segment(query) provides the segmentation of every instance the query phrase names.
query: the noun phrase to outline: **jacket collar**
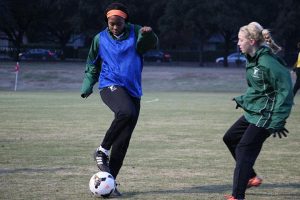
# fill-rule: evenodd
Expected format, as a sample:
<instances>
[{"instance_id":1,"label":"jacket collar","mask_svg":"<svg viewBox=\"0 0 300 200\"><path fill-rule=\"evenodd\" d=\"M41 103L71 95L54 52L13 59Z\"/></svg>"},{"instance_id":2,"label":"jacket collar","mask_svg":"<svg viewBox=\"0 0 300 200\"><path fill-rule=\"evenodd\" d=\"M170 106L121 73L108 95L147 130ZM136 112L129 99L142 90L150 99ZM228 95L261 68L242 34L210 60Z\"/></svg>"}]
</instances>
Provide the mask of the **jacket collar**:
<instances>
[{"instance_id":1,"label":"jacket collar","mask_svg":"<svg viewBox=\"0 0 300 200\"><path fill-rule=\"evenodd\" d=\"M260 48L256 51L254 56L252 58L250 55L246 54L245 56L248 62L247 63L246 68L248 68L252 67L257 66L259 58L263 55L265 54L269 54L271 53L271 49L269 47L262 45L264 46L258 47Z\"/></svg>"}]
</instances>

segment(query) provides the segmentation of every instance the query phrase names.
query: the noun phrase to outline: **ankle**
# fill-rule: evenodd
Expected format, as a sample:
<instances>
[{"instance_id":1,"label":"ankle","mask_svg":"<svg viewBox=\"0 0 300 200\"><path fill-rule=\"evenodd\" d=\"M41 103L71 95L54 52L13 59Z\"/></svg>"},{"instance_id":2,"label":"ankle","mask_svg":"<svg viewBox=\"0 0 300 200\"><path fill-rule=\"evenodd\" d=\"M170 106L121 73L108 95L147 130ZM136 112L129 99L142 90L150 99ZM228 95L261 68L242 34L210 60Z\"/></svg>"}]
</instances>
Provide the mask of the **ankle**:
<instances>
[{"instance_id":1,"label":"ankle","mask_svg":"<svg viewBox=\"0 0 300 200\"><path fill-rule=\"evenodd\" d=\"M109 156L109 150L106 149L101 146L100 145L97 149L97 151L101 151L102 152L107 156Z\"/></svg>"}]
</instances>

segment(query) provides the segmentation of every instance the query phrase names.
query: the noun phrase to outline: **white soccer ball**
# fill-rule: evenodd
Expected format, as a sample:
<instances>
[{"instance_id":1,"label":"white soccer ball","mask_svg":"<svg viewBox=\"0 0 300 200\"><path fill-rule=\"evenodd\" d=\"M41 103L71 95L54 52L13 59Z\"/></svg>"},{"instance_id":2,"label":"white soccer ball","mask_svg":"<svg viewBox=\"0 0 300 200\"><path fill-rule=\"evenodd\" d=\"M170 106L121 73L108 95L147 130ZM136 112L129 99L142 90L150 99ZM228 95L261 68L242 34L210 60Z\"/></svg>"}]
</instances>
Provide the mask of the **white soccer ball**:
<instances>
[{"instance_id":1,"label":"white soccer ball","mask_svg":"<svg viewBox=\"0 0 300 200\"><path fill-rule=\"evenodd\" d=\"M114 191L115 187L115 181L113 177L110 173L106 172L98 172L92 176L89 182L89 186L90 190L95 197L109 197L112 192Z\"/></svg>"}]
</instances>

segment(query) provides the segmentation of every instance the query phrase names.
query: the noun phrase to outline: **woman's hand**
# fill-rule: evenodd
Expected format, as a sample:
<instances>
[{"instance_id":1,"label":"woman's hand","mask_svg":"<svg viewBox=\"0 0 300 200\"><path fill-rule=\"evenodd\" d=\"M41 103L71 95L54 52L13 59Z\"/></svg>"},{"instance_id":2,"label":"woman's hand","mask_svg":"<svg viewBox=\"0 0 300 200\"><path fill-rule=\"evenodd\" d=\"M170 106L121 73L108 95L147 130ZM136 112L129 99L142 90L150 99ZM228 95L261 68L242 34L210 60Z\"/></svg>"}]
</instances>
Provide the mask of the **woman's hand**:
<instances>
[{"instance_id":1,"label":"woman's hand","mask_svg":"<svg viewBox=\"0 0 300 200\"><path fill-rule=\"evenodd\" d=\"M141 33L145 33L152 32L152 28L147 26L145 26L141 28L140 31Z\"/></svg>"},{"instance_id":2,"label":"woman's hand","mask_svg":"<svg viewBox=\"0 0 300 200\"><path fill-rule=\"evenodd\" d=\"M273 133L273 137L275 137L278 136L281 140L282 136L287 137L287 133L289 133L289 132L286 128L283 128L279 129L271 129L270 131L272 135Z\"/></svg>"}]
</instances>

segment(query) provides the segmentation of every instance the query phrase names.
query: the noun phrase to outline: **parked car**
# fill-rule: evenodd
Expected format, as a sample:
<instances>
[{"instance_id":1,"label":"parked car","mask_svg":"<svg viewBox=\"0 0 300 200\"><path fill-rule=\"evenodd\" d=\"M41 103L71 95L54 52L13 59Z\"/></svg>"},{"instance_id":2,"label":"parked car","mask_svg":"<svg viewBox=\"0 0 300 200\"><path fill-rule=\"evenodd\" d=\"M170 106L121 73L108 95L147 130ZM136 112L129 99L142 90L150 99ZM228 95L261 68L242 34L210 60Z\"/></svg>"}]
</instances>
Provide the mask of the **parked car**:
<instances>
[{"instance_id":1,"label":"parked car","mask_svg":"<svg viewBox=\"0 0 300 200\"><path fill-rule=\"evenodd\" d=\"M229 63L237 63L235 64L245 63L246 61L246 59L243 54L237 53L233 53L231 54L227 57L228 64ZM225 63L224 62L224 57L220 57L218 58L217 58L215 62L219 64Z\"/></svg>"},{"instance_id":2,"label":"parked car","mask_svg":"<svg viewBox=\"0 0 300 200\"><path fill-rule=\"evenodd\" d=\"M57 60L58 58L58 57L55 51L53 51L46 49L31 49L25 52L20 54L20 59L23 60Z\"/></svg>"},{"instance_id":3,"label":"parked car","mask_svg":"<svg viewBox=\"0 0 300 200\"><path fill-rule=\"evenodd\" d=\"M4 60L2 61L7 60L12 60L14 59L10 56L6 54L1 54L0 52L0 60Z\"/></svg>"},{"instance_id":4,"label":"parked car","mask_svg":"<svg viewBox=\"0 0 300 200\"><path fill-rule=\"evenodd\" d=\"M144 61L148 61L163 62L171 62L172 58L171 60L171 55L168 53L163 52L158 50L151 50L147 52L143 55Z\"/></svg>"}]
</instances>

